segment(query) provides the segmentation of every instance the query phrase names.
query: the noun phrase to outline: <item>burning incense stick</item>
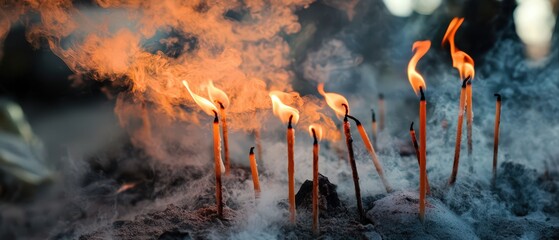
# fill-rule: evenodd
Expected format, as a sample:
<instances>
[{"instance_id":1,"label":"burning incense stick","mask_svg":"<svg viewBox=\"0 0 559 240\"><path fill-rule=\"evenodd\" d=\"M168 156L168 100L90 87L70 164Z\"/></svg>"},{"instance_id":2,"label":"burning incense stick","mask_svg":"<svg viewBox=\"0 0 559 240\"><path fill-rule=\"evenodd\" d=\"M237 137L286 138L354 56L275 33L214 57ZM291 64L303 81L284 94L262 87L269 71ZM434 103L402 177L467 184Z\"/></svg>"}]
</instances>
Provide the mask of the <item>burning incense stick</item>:
<instances>
[{"instance_id":1,"label":"burning incense stick","mask_svg":"<svg viewBox=\"0 0 559 240\"><path fill-rule=\"evenodd\" d=\"M414 128L413 129L414 122L412 122L410 128L410 135L415 151L419 167L420 165L421 167L420 158L421 158L420 156L419 145L416 139L416 134ZM429 195L430 195L430 186L427 174L426 175L426 194Z\"/></svg>"},{"instance_id":2,"label":"burning incense stick","mask_svg":"<svg viewBox=\"0 0 559 240\"><path fill-rule=\"evenodd\" d=\"M493 174L492 181L492 186L494 187L496 183L496 177L498 154L499 137L499 133L501 109L501 95L497 93L493 95L497 96L496 103L495 124L494 129L494 136L493 157L493 165L492 176Z\"/></svg>"},{"instance_id":3,"label":"burning incense stick","mask_svg":"<svg viewBox=\"0 0 559 240\"><path fill-rule=\"evenodd\" d=\"M222 130L224 147L225 161L225 173L226 175L230 175L230 164L229 153L228 134L227 121L225 109L222 103L219 103L222 122Z\"/></svg>"},{"instance_id":4,"label":"burning incense stick","mask_svg":"<svg viewBox=\"0 0 559 240\"><path fill-rule=\"evenodd\" d=\"M347 99L341 95L336 93L330 93L324 91L324 84L320 83L317 89L320 94L324 97L329 107L333 109L337 116L344 116L343 121L343 128L346 139L346 143L349 157L348 160L352 170L353 179L354 183L355 191L357 202L358 214L362 222L364 219L364 215L361 197L359 182L359 178L355 161L354 153L353 148L353 140L351 136L350 125L348 120L349 108Z\"/></svg>"},{"instance_id":5,"label":"burning incense stick","mask_svg":"<svg viewBox=\"0 0 559 240\"><path fill-rule=\"evenodd\" d=\"M426 107L427 103L425 97L424 90L426 86L425 82L422 76L416 71L416 67L419 60L426 54L430 47L431 42L427 40L425 41L415 41L412 48L415 53L412 57L408 65L408 77L411 85L415 93L420 92L420 104L419 108L420 124L420 164L419 211L419 218L423 223L425 216L426 177Z\"/></svg>"},{"instance_id":6,"label":"burning incense stick","mask_svg":"<svg viewBox=\"0 0 559 240\"><path fill-rule=\"evenodd\" d=\"M377 145L377 125L376 118L375 114L374 109L371 109L372 116L371 114L372 120L372 131L373 141L373 145L376 149Z\"/></svg>"},{"instance_id":7,"label":"burning incense stick","mask_svg":"<svg viewBox=\"0 0 559 240\"><path fill-rule=\"evenodd\" d=\"M346 144L348 149L349 161L352 171L353 178L357 203L358 214L361 221L365 220L363 209L360 189L359 178L355 160L353 146L353 140L351 135L350 124L348 120L348 106L344 104L346 110L346 114L344 118L343 123L344 131L346 139Z\"/></svg>"},{"instance_id":8,"label":"burning incense stick","mask_svg":"<svg viewBox=\"0 0 559 240\"><path fill-rule=\"evenodd\" d=\"M420 150L420 217L421 221L424 221L425 209L426 181L426 122L426 101L422 86L420 88L421 97L420 102L420 143L421 141Z\"/></svg>"},{"instance_id":9,"label":"burning incense stick","mask_svg":"<svg viewBox=\"0 0 559 240\"><path fill-rule=\"evenodd\" d=\"M258 173L257 164L255 157L254 151L254 147L251 147L250 149L249 158L252 175L253 185L254 185L255 199L259 199L261 190L260 191L259 177Z\"/></svg>"},{"instance_id":10,"label":"burning incense stick","mask_svg":"<svg viewBox=\"0 0 559 240\"><path fill-rule=\"evenodd\" d=\"M219 120L218 115L216 111L214 111L215 117L213 123L213 131L214 153L214 160L216 180L216 192L217 210L219 217L223 217L222 191L221 168L221 145L219 133Z\"/></svg>"},{"instance_id":11,"label":"burning incense stick","mask_svg":"<svg viewBox=\"0 0 559 240\"><path fill-rule=\"evenodd\" d=\"M289 201L290 219L291 223L295 223L296 217L295 197L295 193L294 166L294 153L295 131L291 124L297 124L299 117L299 113L296 109L286 105L282 103L278 96L273 93L269 93L273 104L273 110L274 114L280 118L284 123L287 122L288 123L286 136L288 153L288 187Z\"/></svg>"},{"instance_id":12,"label":"burning incense stick","mask_svg":"<svg viewBox=\"0 0 559 240\"><path fill-rule=\"evenodd\" d=\"M378 98L379 115L380 115L379 122L379 127L380 131L382 131L384 130L385 122L385 105L384 96L383 94L379 94Z\"/></svg>"},{"instance_id":13,"label":"burning incense stick","mask_svg":"<svg viewBox=\"0 0 559 240\"><path fill-rule=\"evenodd\" d=\"M467 146L468 156L471 156L473 151L472 138L472 133L473 115L472 94L472 82L470 78L467 82L466 93L466 98L467 124Z\"/></svg>"},{"instance_id":14,"label":"burning incense stick","mask_svg":"<svg viewBox=\"0 0 559 240\"><path fill-rule=\"evenodd\" d=\"M371 156L376 170L385 188L388 193L392 192L392 190L388 182L384 176L383 168L378 159L375 151L373 146L370 141L364 128L358 119L350 115L346 116L354 120L358 129L358 130L366 148Z\"/></svg>"},{"instance_id":15,"label":"burning incense stick","mask_svg":"<svg viewBox=\"0 0 559 240\"><path fill-rule=\"evenodd\" d=\"M216 107L219 107L220 111L221 120L222 126L222 131L224 147L225 163L225 174L230 176L230 163L229 154L228 133L226 113L226 109L229 105L229 100L227 95L223 90L219 89L214 86L212 81L209 81L208 88L208 94L210 99Z\"/></svg>"},{"instance_id":16,"label":"burning incense stick","mask_svg":"<svg viewBox=\"0 0 559 240\"><path fill-rule=\"evenodd\" d=\"M318 220L319 214L319 204L318 200L319 190L318 170L319 166L319 149L318 140L321 136L322 128L319 126L312 125L308 127L313 139L313 182L312 199L313 221L313 226L312 228L315 235L319 235L319 224Z\"/></svg>"},{"instance_id":17,"label":"burning incense stick","mask_svg":"<svg viewBox=\"0 0 559 240\"><path fill-rule=\"evenodd\" d=\"M463 123L463 119L466 97L467 99L467 94L466 85L469 80L469 78L467 78L467 79L463 81L460 94L460 98L458 116L457 132L456 136L455 149L454 160L453 167L450 179L449 180L449 185L453 185L455 183L459 165L459 161L461 148L461 139Z\"/></svg>"},{"instance_id":18,"label":"burning incense stick","mask_svg":"<svg viewBox=\"0 0 559 240\"><path fill-rule=\"evenodd\" d=\"M211 101L193 93L190 89L188 84L185 80L181 81L189 93L196 103L198 105L202 108L203 111L209 115L214 115L213 128L213 134L214 156L214 161L216 180L216 194L217 212L219 217L223 219L223 212L222 189L222 184L221 179L222 169L223 163L221 157L221 144L219 130L219 120L218 116L217 109L212 103Z\"/></svg>"},{"instance_id":19,"label":"burning incense stick","mask_svg":"<svg viewBox=\"0 0 559 240\"><path fill-rule=\"evenodd\" d=\"M294 223L296 215L295 217L296 212L295 207L295 190L294 183L295 185L294 176L294 145L295 139L294 130L292 126L292 121L293 115L290 115L287 131L288 158L288 169L289 191L289 198L291 218L291 222Z\"/></svg>"}]
</instances>

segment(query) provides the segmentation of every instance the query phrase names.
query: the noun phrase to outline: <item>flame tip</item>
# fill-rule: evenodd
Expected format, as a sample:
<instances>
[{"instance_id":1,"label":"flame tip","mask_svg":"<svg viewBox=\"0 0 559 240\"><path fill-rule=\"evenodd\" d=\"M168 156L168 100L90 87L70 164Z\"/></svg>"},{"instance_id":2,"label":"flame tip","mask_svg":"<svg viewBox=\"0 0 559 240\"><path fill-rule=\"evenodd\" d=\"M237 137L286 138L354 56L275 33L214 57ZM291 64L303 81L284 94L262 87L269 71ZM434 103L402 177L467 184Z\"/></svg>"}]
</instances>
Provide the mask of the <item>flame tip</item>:
<instances>
[{"instance_id":1,"label":"flame tip","mask_svg":"<svg viewBox=\"0 0 559 240\"><path fill-rule=\"evenodd\" d=\"M475 74L474 63L473 59L469 55L462 51L457 48L455 44L455 36L457 31L463 22L465 18L459 18L455 17L450 23L445 34L443 38L443 45L447 42L450 46L450 52L452 57L453 63L453 67L459 71L461 80L467 77L473 78Z\"/></svg>"},{"instance_id":2,"label":"flame tip","mask_svg":"<svg viewBox=\"0 0 559 240\"><path fill-rule=\"evenodd\" d=\"M349 114L350 110L349 108L349 104L346 98L343 96L337 93L327 92L324 91L324 85L325 84L321 83L318 86L318 91L325 99L327 104L336 114L339 117Z\"/></svg>"},{"instance_id":3,"label":"flame tip","mask_svg":"<svg viewBox=\"0 0 559 240\"><path fill-rule=\"evenodd\" d=\"M413 43L412 49L414 53L408 65L408 79L416 95L419 95L419 89L426 89L426 85L424 80L422 76L418 73L416 69L418 61L427 53L430 48L431 44L430 40L425 40L421 41L417 41Z\"/></svg>"},{"instance_id":4,"label":"flame tip","mask_svg":"<svg viewBox=\"0 0 559 240\"><path fill-rule=\"evenodd\" d=\"M269 95L272 101L273 113L284 123L288 123L288 128L292 128L292 124L297 124L297 123L299 119L299 111L296 109L283 103L280 98L275 94L283 93L281 92L271 91Z\"/></svg>"},{"instance_id":5,"label":"flame tip","mask_svg":"<svg viewBox=\"0 0 559 240\"><path fill-rule=\"evenodd\" d=\"M323 131L323 129L321 125L316 124L313 124L309 125L309 133L314 139L316 144L317 143L319 139L320 140L322 139Z\"/></svg>"}]
</instances>

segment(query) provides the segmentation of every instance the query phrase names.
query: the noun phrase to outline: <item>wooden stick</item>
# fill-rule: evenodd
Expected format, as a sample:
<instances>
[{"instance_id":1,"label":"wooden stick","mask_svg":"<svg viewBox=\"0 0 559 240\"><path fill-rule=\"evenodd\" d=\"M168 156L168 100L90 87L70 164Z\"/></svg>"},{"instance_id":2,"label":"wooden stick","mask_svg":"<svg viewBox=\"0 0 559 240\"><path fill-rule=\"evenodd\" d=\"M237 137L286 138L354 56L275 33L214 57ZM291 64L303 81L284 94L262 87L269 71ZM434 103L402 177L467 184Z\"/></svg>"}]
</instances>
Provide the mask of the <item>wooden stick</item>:
<instances>
[{"instance_id":1,"label":"wooden stick","mask_svg":"<svg viewBox=\"0 0 559 240\"><path fill-rule=\"evenodd\" d=\"M228 134L227 121L225 108L223 104L219 102L220 107L221 121L222 125L223 141L224 145L225 165L225 173L228 177L230 174L230 164L229 153Z\"/></svg>"},{"instance_id":2,"label":"wooden stick","mask_svg":"<svg viewBox=\"0 0 559 240\"><path fill-rule=\"evenodd\" d=\"M449 180L448 184L452 186L455 183L459 165L460 152L461 146L461 137L463 121L464 110L466 94L466 82L467 82L469 78L465 80L464 80L461 88L460 97L460 101L458 115L457 133L456 135L455 150L453 167L450 179Z\"/></svg>"},{"instance_id":3,"label":"wooden stick","mask_svg":"<svg viewBox=\"0 0 559 240\"><path fill-rule=\"evenodd\" d=\"M254 151L254 147L252 147L250 148L249 159L251 168L253 184L254 185L255 199L258 200L260 196L261 189L260 188L258 171L257 164L255 157Z\"/></svg>"},{"instance_id":4,"label":"wooden stick","mask_svg":"<svg viewBox=\"0 0 559 240\"><path fill-rule=\"evenodd\" d=\"M420 156L419 145L416 138L416 134L414 128L413 129L414 122L412 122L410 128L410 135L415 151L419 167L420 165L421 167L420 158L421 158ZM429 195L430 195L430 185L428 180L428 176L426 176L426 192L427 190L426 194Z\"/></svg>"},{"instance_id":5,"label":"wooden stick","mask_svg":"<svg viewBox=\"0 0 559 240\"><path fill-rule=\"evenodd\" d=\"M319 214L319 204L318 200L319 190L318 170L319 166L319 146L315 130L313 127L312 132L314 141L313 142L313 186L312 197L313 219L313 232L315 235L319 235L319 224L318 220Z\"/></svg>"},{"instance_id":6,"label":"wooden stick","mask_svg":"<svg viewBox=\"0 0 559 240\"><path fill-rule=\"evenodd\" d=\"M376 118L375 114L374 109L371 109L372 115L372 131L373 141L373 145L376 149L377 145L377 125Z\"/></svg>"},{"instance_id":7,"label":"wooden stick","mask_svg":"<svg viewBox=\"0 0 559 240\"><path fill-rule=\"evenodd\" d=\"M372 158L373 163L378 174L387 192L389 193L393 191L385 177L384 174L382 166L377 156L373 146L370 141L364 128L358 119L350 115L346 115L355 121L357 127L365 146Z\"/></svg>"},{"instance_id":8,"label":"wooden stick","mask_svg":"<svg viewBox=\"0 0 559 240\"><path fill-rule=\"evenodd\" d=\"M501 95L497 93L493 95L497 96L496 103L495 124L494 127L494 136L493 157L493 165L492 176L493 174L492 181L492 186L495 187L496 181L497 164L498 156L499 134L500 128L499 130L500 125L501 105Z\"/></svg>"},{"instance_id":9,"label":"wooden stick","mask_svg":"<svg viewBox=\"0 0 559 240\"><path fill-rule=\"evenodd\" d=\"M467 94L466 100L467 99L466 107L467 111L467 139L468 143L467 148L468 152L468 156L471 156L473 151L472 135L473 115L472 94L472 82L470 78L467 82L466 92ZM473 167L473 162L472 165Z\"/></svg>"},{"instance_id":10,"label":"wooden stick","mask_svg":"<svg viewBox=\"0 0 559 240\"><path fill-rule=\"evenodd\" d=\"M214 163L215 167L216 185L216 193L217 211L219 218L223 218L222 190L221 169L221 145L219 133L219 120L217 112L214 111L215 117L213 123L213 131L214 153Z\"/></svg>"},{"instance_id":11,"label":"wooden stick","mask_svg":"<svg viewBox=\"0 0 559 240\"><path fill-rule=\"evenodd\" d=\"M357 204L358 215L360 219L360 221L364 221L365 218L363 209L360 189L359 178L355 160L353 146L353 140L351 136L350 125L347 115L348 111L348 106L344 105L346 109L346 113L343 125L346 138L346 144L348 149L349 161L352 171L354 185Z\"/></svg>"},{"instance_id":12,"label":"wooden stick","mask_svg":"<svg viewBox=\"0 0 559 240\"><path fill-rule=\"evenodd\" d=\"M290 219L291 223L295 223L296 219L295 193L294 166L294 143L295 139L294 130L292 126L292 121L293 115L289 117L289 122L287 130L288 157L288 173L289 195L289 201Z\"/></svg>"},{"instance_id":13,"label":"wooden stick","mask_svg":"<svg viewBox=\"0 0 559 240\"><path fill-rule=\"evenodd\" d=\"M421 95L420 106L420 160L420 192L419 196L420 196L419 202L420 206L420 221L424 223L425 215L425 208L426 186L426 127L426 101L422 86L420 88Z\"/></svg>"}]
</instances>

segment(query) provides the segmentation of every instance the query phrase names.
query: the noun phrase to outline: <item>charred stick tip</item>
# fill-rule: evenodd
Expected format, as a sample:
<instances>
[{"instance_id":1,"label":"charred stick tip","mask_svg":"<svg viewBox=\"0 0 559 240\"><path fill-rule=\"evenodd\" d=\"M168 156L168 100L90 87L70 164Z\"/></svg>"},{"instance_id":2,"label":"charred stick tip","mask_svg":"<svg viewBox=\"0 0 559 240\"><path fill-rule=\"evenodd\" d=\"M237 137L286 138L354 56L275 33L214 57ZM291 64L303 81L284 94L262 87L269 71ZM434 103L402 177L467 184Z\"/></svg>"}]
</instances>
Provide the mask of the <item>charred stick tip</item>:
<instances>
[{"instance_id":1,"label":"charred stick tip","mask_svg":"<svg viewBox=\"0 0 559 240\"><path fill-rule=\"evenodd\" d=\"M414 131L414 123L412 120L410 127L410 131Z\"/></svg>"},{"instance_id":2,"label":"charred stick tip","mask_svg":"<svg viewBox=\"0 0 559 240\"><path fill-rule=\"evenodd\" d=\"M350 118L355 121L356 125L359 126L361 125L360 121L354 117L350 115L345 115L349 118Z\"/></svg>"},{"instance_id":3,"label":"charred stick tip","mask_svg":"<svg viewBox=\"0 0 559 240\"><path fill-rule=\"evenodd\" d=\"M466 78L467 82L467 85L471 85L472 83L472 81L470 80L472 80L470 76Z\"/></svg>"},{"instance_id":4,"label":"charred stick tip","mask_svg":"<svg viewBox=\"0 0 559 240\"><path fill-rule=\"evenodd\" d=\"M218 114L215 110L211 110L214 112L214 117L215 115L214 119L214 123L218 123L219 121Z\"/></svg>"},{"instance_id":5,"label":"charred stick tip","mask_svg":"<svg viewBox=\"0 0 559 240\"><path fill-rule=\"evenodd\" d=\"M318 144L318 142L315 129L313 128L311 128L312 133L314 141L313 140L313 144Z\"/></svg>"},{"instance_id":6,"label":"charred stick tip","mask_svg":"<svg viewBox=\"0 0 559 240\"><path fill-rule=\"evenodd\" d=\"M493 95L497 97L497 101L499 101L499 103L502 99L500 94L498 93L496 93Z\"/></svg>"},{"instance_id":7,"label":"charred stick tip","mask_svg":"<svg viewBox=\"0 0 559 240\"><path fill-rule=\"evenodd\" d=\"M290 115L288 123L288 128L291 129L292 127L292 123L293 115Z\"/></svg>"},{"instance_id":8,"label":"charred stick tip","mask_svg":"<svg viewBox=\"0 0 559 240\"><path fill-rule=\"evenodd\" d=\"M372 117L372 121L375 122L376 122L376 118L374 109L371 109Z\"/></svg>"},{"instance_id":9,"label":"charred stick tip","mask_svg":"<svg viewBox=\"0 0 559 240\"><path fill-rule=\"evenodd\" d=\"M423 89L423 87L420 87L421 100L420 98L421 101L425 101L425 95Z\"/></svg>"},{"instance_id":10,"label":"charred stick tip","mask_svg":"<svg viewBox=\"0 0 559 240\"><path fill-rule=\"evenodd\" d=\"M345 108L345 115L348 115L349 111L349 109L348 104L347 106L345 103L341 105Z\"/></svg>"},{"instance_id":11,"label":"charred stick tip","mask_svg":"<svg viewBox=\"0 0 559 240\"><path fill-rule=\"evenodd\" d=\"M345 109L344 123L345 122L347 122L349 110L348 106L346 104L342 104L342 105Z\"/></svg>"},{"instance_id":12,"label":"charred stick tip","mask_svg":"<svg viewBox=\"0 0 559 240\"><path fill-rule=\"evenodd\" d=\"M220 102L218 100L218 104L219 104L221 109L225 109L224 105Z\"/></svg>"},{"instance_id":13,"label":"charred stick tip","mask_svg":"<svg viewBox=\"0 0 559 240\"><path fill-rule=\"evenodd\" d=\"M383 100L384 98L384 96L381 92L378 96L379 100Z\"/></svg>"},{"instance_id":14,"label":"charred stick tip","mask_svg":"<svg viewBox=\"0 0 559 240\"><path fill-rule=\"evenodd\" d=\"M469 80L469 78L468 78L464 80L463 79L462 88L466 88L467 83Z\"/></svg>"},{"instance_id":15,"label":"charred stick tip","mask_svg":"<svg viewBox=\"0 0 559 240\"><path fill-rule=\"evenodd\" d=\"M256 147L251 147L250 149L250 153L248 154L253 155L254 155L254 148Z\"/></svg>"}]
</instances>

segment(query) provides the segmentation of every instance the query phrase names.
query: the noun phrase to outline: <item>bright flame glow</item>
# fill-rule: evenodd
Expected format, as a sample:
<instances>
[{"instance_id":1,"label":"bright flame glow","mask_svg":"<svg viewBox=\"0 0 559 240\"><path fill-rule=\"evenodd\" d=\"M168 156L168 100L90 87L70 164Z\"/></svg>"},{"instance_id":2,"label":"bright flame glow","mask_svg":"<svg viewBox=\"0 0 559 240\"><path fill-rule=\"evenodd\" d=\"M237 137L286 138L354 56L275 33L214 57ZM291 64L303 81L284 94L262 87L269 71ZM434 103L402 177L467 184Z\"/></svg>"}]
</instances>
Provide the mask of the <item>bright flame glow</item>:
<instances>
[{"instance_id":1,"label":"bright flame glow","mask_svg":"<svg viewBox=\"0 0 559 240\"><path fill-rule=\"evenodd\" d=\"M321 125L315 124L311 124L309 127L309 133L311 137L313 136L312 131L313 128L315 131L316 136L318 141L322 140L322 135L323 129Z\"/></svg>"},{"instance_id":2,"label":"bright flame glow","mask_svg":"<svg viewBox=\"0 0 559 240\"><path fill-rule=\"evenodd\" d=\"M411 0L383 0L384 3L387 8L392 15L400 17L407 17L411 15L413 11L413 1Z\"/></svg>"},{"instance_id":3,"label":"bright flame glow","mask_svg":"<svg viewBox=\"0 0 559 240\"><path fill-rule=\"evenodd\" d=\"M443 45L449 42L450 46L450 51L452 56L453 62L453 67L459 70L460 78L463 80L469 77L473 79L475 74L474 65L474 61L469 55L462 51L456 48L454 38L455 40L455 35L458 29L463 22L465 18L454 18L449 25L445 34L442 41Z\"/></svg>"},{"instance_id":4,"label":"bright flame glow","mask_svg":"<svg viewBox=\"0 0 559 240\"><path fill-rule=\"evenodd\" d=\"M349 105L347 99L343 96L339 94L335 93L325 92L324 89L324 83L320 83L318 86L318 91L325 99L329 107L334 110L337 116L341 117L345 116L346 112L344 105L348 108L348 115L350 112Z\"/></svg>"},{"instance_id":5,"label":"bright flame glow","mask_svg":"<svg viewBox=\"0 0 559 240\"><path fill-rule=\"evenodd\" d=\"M208 86L208 93L210 101L214 103L217 106L223 105L224 108L227 108L229 105L229 99L226 93L222 90L214 86L213 82L210 79Z\"/></svg>"},{"instance_id":6,"label":"bright flame glow","mask_svg":"<svg viewBox=\"0 0 559 240\"><path fill-rule=\"evenodd\" d=\"M291 116L293 116L292 120L292 124L296 124L298 122L299 118L299 111L296 109L292 107L285 105L276 94L270 92L269 96L271 97L273 109L273 113L284 123L288 123Z\"/></svg>"},{"instance_id":7,"label":"bright flame glow","mask_svg":"<svg viewBox=\"0 0 559 240\"><path fill-rule=\"evenodd\" d=\"M134 188L136 185L136 183L126 183L124 184L118 189L116 193L121 193L130 189Z\"/></svg>"},{"instance_id":8,"label":"bright flame glow","mask_svg":"<svg viewBox=\"0 0 559 240\"><path fill-rule=\"evenodd\" d=\"M523 42L530 45L531 44L539 45L544 44L548 44L551 40L555 23L555 15L553 14L552 3L548 0L523 0L518 2L519 4L513 13L517 33Z\"/></svg>"},{"instance_id":9,"label":"bright flame glow","mask_svg":"<svg viewBox=\"0 0 559 240\"><path fill-rule=\"evenodd\" d=\"M191 97L193 98L197 105L199 105L204 112L211 116L214 116L214 112L217 112L217 108L213 105L211 101L196 94L192 92L186 80L181 81L185 87L188 91Z\"/></svg>"},{"instance_id":10,"label":"bright flame glow","mask_svg":"<svg viewBox=\"0 0 559 240\"><path fill-rule=\"evenodd\" d=\"M414 42L412 49L415 53L412 57L409 63L408 68L408 78L413 89L418 96L420 87L424 90L426 89L426 85L424 80L422 76L416 71L416 67L419 60L426 54L430 47L432 43L428 40L423 41L418 41Z\"/></svg>"}]
</instances>

